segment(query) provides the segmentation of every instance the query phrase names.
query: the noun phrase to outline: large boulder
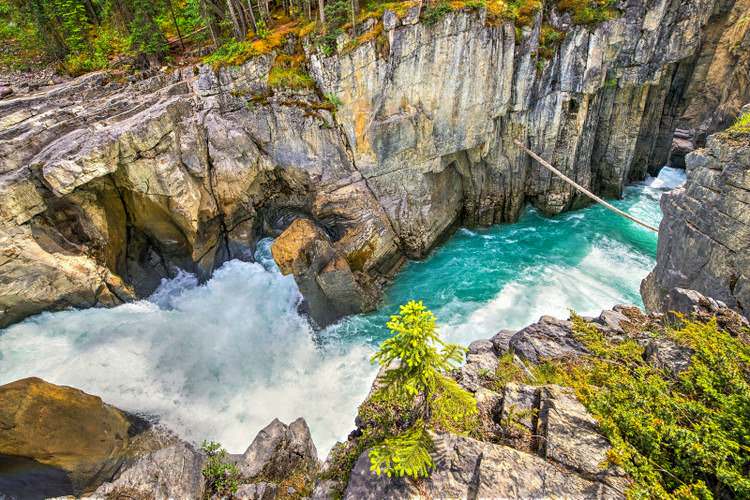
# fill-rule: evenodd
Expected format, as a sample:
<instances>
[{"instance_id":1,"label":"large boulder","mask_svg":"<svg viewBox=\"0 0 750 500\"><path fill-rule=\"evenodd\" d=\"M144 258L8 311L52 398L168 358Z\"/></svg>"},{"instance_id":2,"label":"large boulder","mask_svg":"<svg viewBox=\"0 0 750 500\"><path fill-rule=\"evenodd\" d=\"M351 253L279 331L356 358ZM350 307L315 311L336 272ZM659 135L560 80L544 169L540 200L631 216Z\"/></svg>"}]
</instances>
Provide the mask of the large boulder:
<instances>
[{"instance_id":1,"label":"large boulder","mask_svg":"<svg viewBox=\"0 0 750 500\"><path fill-rule=\"evenodd\" d=\"M67 472L75 491L83 491L110 478L126 459L128 448L137 427L128 415L105 403L99 398L73 388L54 385L37 378L27 378L0 386L0 454L25 457Z\"/></svg>"},{"instance_id":2,"label":"large boulder","mask_svg":"<svg viewBox=\"0 0 750 500\"><path fill-rule=\"evenodd\" d=\"M311 220L301 218L295 220L274 242L271 248L272 254L282 274L293 274L298 285L306 301L308 312L317 323L323 326L346 314L350 314L370 308L367 304L367 293L358 281L346 258L339 254L327 234Z\"/></svg>"},{"instance_id":3,"label":"large boulder","mask_svg":"<svg viewBox=\"0 0 750 500\"><path fill-rule=\"evenodd\" d=\"M320 467L315 446L312 440L309 428L304 419L299 418L288 425L276 419L260 431L238 462L243 477L247 479L262 479L268 481L280 482L296 474L300 474L310 480Z\"/></svg>"},{"instance_id":4,"label":"large boulder","mask_svg":"<svg viewBox=\"0 0 750 500\"><path fill-rule=\"evenodd\" d=\"M587 353L585 347L575 339L571 322L544 315L538 322L530 325L514 334L509 341L510 349L524 359L537 364L543 360L560 359L568 358Z\"/></svg>"}]
</instances>

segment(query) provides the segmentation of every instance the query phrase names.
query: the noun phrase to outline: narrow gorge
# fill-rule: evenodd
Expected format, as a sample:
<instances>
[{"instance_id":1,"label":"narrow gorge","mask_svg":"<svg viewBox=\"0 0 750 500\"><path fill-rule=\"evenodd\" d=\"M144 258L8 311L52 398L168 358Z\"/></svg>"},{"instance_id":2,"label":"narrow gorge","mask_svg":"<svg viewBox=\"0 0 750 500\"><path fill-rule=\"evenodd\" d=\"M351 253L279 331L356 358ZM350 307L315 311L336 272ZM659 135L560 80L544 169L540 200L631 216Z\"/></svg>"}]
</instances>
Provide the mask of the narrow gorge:
<instances>
[{"instance_id":1,"label":"narrow gorge","mask_svg":"<svg viewBox=\"0 0 750 500\"><path fill-rule=\"evenodd\" d=\"M86 498L622 498L644 480L609 459L622 451L583 390L561 374L623 353L612 342L640 349L638 364L674 380L704 365L702 348L681 342L693 333L690 321L713 326L724 345L747 349L750 326L750 3L746 0L628 0L584 3L607 14L584 20L575 2L501 3L517 17L485 2L390 2L341 29L324 45L297 21L280 20L262 40L271 49L225 63L210 59L136 71L102 70L31 87L15 86L0 102L0 323L0 469L0 499L44 498L65 495ZM466 435L432 428L433 473L419 480L386 478L369 472L373 435L406 424L383 419L383 412L405 419L414 408L391 408L377 396L382 372L370 360L392 333L385 326L409 300L421 300L437 317L440 340L469 346L464 365L445 374L476 400L478 427ZM533 161L514 141L525 144L573 180L659 230L657 235L604 209ZM227 460L240 472L231 495L214 488L207 471L216 456ZM721 498L743 498L750 485L729 478L712 493ZM305 70L304 85L279 82L279 73ZM739 470L750 463L744 443L729 459ZM216 441L229 453L214 455L205 443ZM749 396L743 375L738 401Z\"/></svg>"}]
</instances>

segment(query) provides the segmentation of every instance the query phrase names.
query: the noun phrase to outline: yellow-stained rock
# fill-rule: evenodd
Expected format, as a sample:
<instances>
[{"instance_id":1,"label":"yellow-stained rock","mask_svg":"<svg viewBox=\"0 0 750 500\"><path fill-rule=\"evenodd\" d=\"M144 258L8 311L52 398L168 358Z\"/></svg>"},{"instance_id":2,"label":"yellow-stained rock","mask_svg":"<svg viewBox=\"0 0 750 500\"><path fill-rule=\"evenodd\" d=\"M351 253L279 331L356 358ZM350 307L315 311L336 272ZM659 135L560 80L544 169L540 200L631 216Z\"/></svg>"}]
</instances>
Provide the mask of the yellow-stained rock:
<instances>
[{"instance_id":1,"label":"yellow-stained rock","mask_svg":"<svg viewBox=\"0 0 750 500\"><path fill-rule=\"evenodd\" d=\"M271 248L272 255L275 261L284 275L294 273L297 268L302 272L309 264L306 254L307 249L316 241L328 242L327 235L312 222L306 219L297 219L275 240Z\"/></svg>"},{"instance_id":2,"label":"yellow-stained rock","mask_svg":"<svg viewBox=\"0 0 750 500\"><path fill-rule=\"evenodd\" d=\"M54 385L38 378L27 378L0 386L0 453L31 458L41 463L60 468L68 473L76 490L82 491L110 478L122 462L129 442L128 430L132 424L121 411L105 403L99 398L70 387Z\"/></svg>"}]
</instances>

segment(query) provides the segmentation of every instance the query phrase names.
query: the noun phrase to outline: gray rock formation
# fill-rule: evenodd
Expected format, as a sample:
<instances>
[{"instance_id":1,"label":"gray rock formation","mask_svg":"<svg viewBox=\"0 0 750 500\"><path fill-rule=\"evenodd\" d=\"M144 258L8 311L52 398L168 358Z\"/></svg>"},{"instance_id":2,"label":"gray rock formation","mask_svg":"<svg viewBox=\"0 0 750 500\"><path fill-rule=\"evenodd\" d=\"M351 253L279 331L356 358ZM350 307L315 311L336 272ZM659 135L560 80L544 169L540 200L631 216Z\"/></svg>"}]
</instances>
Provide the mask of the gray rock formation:
<instances>
[{"instance_id":1,"label":"gray rock formation","mask_svg":"<svg viewBox=\"0 0 750 500\"><path fill-rule=\"evenodd\" d=\"M554 497L611 499L624 498L621 493L600 482L588 480L575 473L549 462L538 456L522 452L509 447L446 434L435 437L438 456L435 470L430 477L421 481L418 488L410 482L375 475L370 472L370 463L366 452L360 456L353 470L344 498L348 500L426 498L444 499L451 498L537 498Z\"/></svg>"},{"instance_id":2,"label":"gray rock formation","mask_svg":"<svg viewBox=\"0 0 750 500\"><path fill-rule=\"evenodd\" d=\"M471 344L466 363L456 374L460 383L475 394L478 406L480 423L478 434L481 440L441 433L432 435L435 445L433 456L435 466L429 477L415 481L405 478L378 476L371 472L368 451L361 453L354 466L344 493L346 499L459 498L625 498L631 480L620 467L609 462L611 447L596 421L570 389L556 385L539 385L530 370L524 371L533 385L512 382L496 384L502 373L479 376L492 366L499 367L497 357L510 353L520 368L549 360L588 355L574 339L572 322L543 316L539 321L515 333L502 331L496 341L480 340ZM691 351L654 332L673 319L661 314L645 314L633 306L619 305L590 321L606 337L619 339L630 338L644 346L644 360L675 375L690 364ZM671 293L680 297L676 311L705 320L716 317L723 329L747 328L748 322L721 304L689 289ZM334 498L328 485L320 484L314 498ZM367 431L365 422L359 422L361 428L350 436L350 445Z\"/></svg>"},{"instance_id":3,"label":"gray rock formation","mask_svg":"<svg viewBox=\"0 0 750 500\"><path fill-rule=\"evenodd\" d=\"M113 480L102 485L91 495L83 498L98 499L125 498L148 499L193 499L198 500L204 498L204 479L201 473L205 457L188 444L178 440L174 444L150 453L138 459L135 463L121 471Z\"/></svg>"},{"instance_id":4,"label":"gray rock formation","mask_svg":"<svg viewBox=\"0 0 750 500\"><path fill-rule=\"evenodd\" d=\"M571 357L588 352L574 337L572 331L572 323L549 316L543 316L537 323L530 325L516 333L509 341L510 350L524 359L536 364L544 359L558 359Z\"/></svg>"},{"instance_id":5,"label":"gray rock formation","mask_svg":"<svg viewBox=\"0 0 750 500\"><path fill-rule=\"evenodd\" d=\"M277 53L260 56L240 66L215 72L207 66L150 74L128 85L99 72L0 102L0 327L41 311L76 306L109 306L149 294L163 278L182 268L205 278L227 258L250 258L258 237L280 235L295 219L306 218L319 229L321 249L314 270L294 271L315 316L322 324L342 314L373 308L385 283L407 257L422 257L458 224L473 226L513 220L527 201L552 214L584 203L568 186L537 167L512 144L515 138L526 143L580 183L603 195L619 196L625 183L666 162L678 112L700 96L710 95L730 109L738 96L724 87L695 89L693 67L727 70L737 62L722 47L745 32L730 23L743 1L693 0L682 2L633 1L614 19L596 26L571 26L570 16L555 13L546 20L567 33L550 61L539 56L541 14L517 36L511 22L488 22L487 12L454 12L431 26L418 22L419 8L411 8L401 20L392 11L362 27L385 33L350 50L343 35L341 52L327 58L304 40L308 66L320 92L271 90L267 78ZM342 103L335 112L318 97L325 93L335 94ZM702 44L705 38L716 42L711 50Z\"/></svg>"},{"instance_id":6,"label":"gray rock formation","mask_svg":"<svg viewBox=\"0 0 750 500\"><path fill-rule=\"evenodd\" d=\"M288 425L284 424L276 419L259 432L251 444L238 462L242 474L245 479L254 479L261 478L266 481L274 481L279 482L286 478L298 473L310 479L314 476L319 467L316 448L312 440L308 426L304 419L300 418Z\"/></svg>"},{"instance_id":7,"label":"gray rock formation","mask_svg":"<svg viewBox=\"0 0 750 500\"><path fill-rule=\"evenodd\" d=\"M664 311L684 305L685 293L669 294L675 288L692 289L727 305L745 316L750 318L750 134L738 134L723 132L709 137L706 148L689 154L686 158L688 178L685 186L665 195L661 202L664 217L660 226L656 267L641 284L641 292L646 305L650 310Z\"/></svg>"}]
</instances>

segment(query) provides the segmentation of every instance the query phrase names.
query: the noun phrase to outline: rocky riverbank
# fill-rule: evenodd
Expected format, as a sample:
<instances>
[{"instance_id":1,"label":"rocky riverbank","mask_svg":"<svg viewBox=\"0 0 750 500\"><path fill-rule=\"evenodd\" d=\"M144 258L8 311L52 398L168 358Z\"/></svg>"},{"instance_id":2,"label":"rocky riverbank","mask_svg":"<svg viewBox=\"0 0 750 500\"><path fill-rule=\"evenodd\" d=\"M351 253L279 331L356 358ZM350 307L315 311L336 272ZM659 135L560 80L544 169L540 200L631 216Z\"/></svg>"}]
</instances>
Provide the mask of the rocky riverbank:
<instances>
[{"instance_id":1,"label":"rocky riverbank","mask_svg":"<svg viewBox=\"0 0 750 500\"><path fill-rule=\"evenodd\" d=\"M694 351L660 332L675 319L659 314L646 315L633 306L617 306L596 318L565 320L547 317L519 331L501 331L492 338L471 343L465 365L453 375L463 387L475 394L479 409L479 428L469 436L435 433L435 467L430 477L416 481L373 475L368 456L369 440L409 412L398 412L374 396L379 384L360 408L356 429L320 463L306 423L301 418L287 425L275 420L258 434L243 455L224 455L222 464L234 464L234 498L260 500L309 497L316 499L340 498L357 499L532 497L623 498L633 480L621 467L611 462L612 446L595 420L578 398L576 390L549 382L549 365L556 363L574 363L578 358L590 360L599 356L581 336L579 321L587 322L603 338L619 343L631 341L642 349L643 362L675 377L690 366ZM215 470L207 467L211 457L158 426L105 404L98 398L72 388L56 386L37 379L25 379L0 387L0 458L22 457L30 462L0 476L0 487L8 498L24 498L33 479L49 488L44 495L76 494L85 498L205 498L209 478L215 480ZM722 332L748 340L750 324L736 312L691 290L673 289L668 296L667 306L700 322L715 321ZM62 474L63 481L44 483Z\"/></svg>"},{"instance_id":2,"label":"rocky riverbank","mask_svg":"<svg viewBox=\"0 0 750 500\"><path fill-rule=\"evenodd\" d=\"M283 48L231 68L187 67L170 74L155 72L128 79L97 73L0 102L0 288L1 326L47 309L115 305L152 292L162 278L184 269L205 278L221 263L232 258L249 259L259 237L281 235L274 251L285 271L294 273L314 319L322 325L344 314L375 308L384 285L406 258L422 258L458 225L473 226L514 220L528 201L551 215L584 203L568 186L535 167L512 143L520 139L582 184L603 195L619 196L624 184L667 162L674 127L709 131L732 115L746 87L733 85L734 77L705 87L699 77L708 70L733 72L745 52L722 48L733 39L743 48L748 26L735 21L745 3L693 0L679 3L626 2L615 19L594 26L578 25L551 6L536 15L531 26L516 29L511 22L493 22L483 9L451 12L433 24L421 22L417 5L401 16L389 11L360 28L382 34L353 44L343 36L337 53L326 57L305 40L289 39ZM302 52L316 90L290 90L269 85L269 75L278 57ZM565 35L553 51L542 50L542 32L551 26ZM698 105L695 96L711 96L714 106Z\"/></svg>"}]
</instances>

